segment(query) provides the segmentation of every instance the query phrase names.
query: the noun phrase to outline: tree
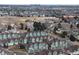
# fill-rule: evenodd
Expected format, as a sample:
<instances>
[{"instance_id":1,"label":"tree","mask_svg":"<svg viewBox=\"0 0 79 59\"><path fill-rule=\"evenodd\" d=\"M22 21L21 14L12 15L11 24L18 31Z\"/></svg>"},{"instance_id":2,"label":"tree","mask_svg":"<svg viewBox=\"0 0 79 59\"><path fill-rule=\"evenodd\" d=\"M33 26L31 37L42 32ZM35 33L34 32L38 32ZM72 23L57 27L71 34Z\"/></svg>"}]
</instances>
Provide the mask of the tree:
<instances>
[{"instance_id":1,"label":"tree","mask_svg":"<svg viewBox=\"0 0 79 59\"><path fill-rule=\"evenodd\" d=\"M63 35L65 35L66 37L67 34L66 30L65 32L64 30Z\"/></svg>"},{"instance_id":2,"label":"tree","mask_svg":"<svg viewBox=\"0 0 79 59\"><path fill-rule=\"evenodd\" d=\"M23 25L24 27L23 23L20 23L20 29L23 30Z\"/></svg>"},{"instance_id":3,"label":"tree","mask_svg":"<svg viewBox=\"0 0 79 59\"><path fill-rule=\"evenodd\" d=\"M41 24L42 30L45 30L46 28L46 27L44 23Z\"/></svg>"},{"instance_id":4,"label":"tree","mask_svg":"<svg viewBox=\"0 0 79 59\"><path fill-rule=\"evenodd\" d=\"M27 30L27 26L25 26L25 30Z\"/></svg>"},{"instance_id":5,"label":"tree","mask_svg":"<svg viewBox=\"0 0 79 59\"><path fill-rule=\"evenodd\" d=\"M36 31L37 27L37 22L34 22L33 27L34 27L34 31Z\"/></svg>"},{"instance_id":6,"label":"tree","mask_svg":"<svg viewBox=\"0 0 79 59\"><path fill-rule=\"evenodd\" d=\"M70 26L71 30L73 27L72 23Z\"/></svg>"},{"instance_id":7,"label":"tree","mask_svg":"<svg viewBox=\"0 0 79 59\"><path fill-rule=\"evenodd\" d=\"M59 29L56 27L54 27L53 33L57 34L56 33L56 31Z\"/></svg>"},{"instance_id":8,"label":"tree","mask_svg":"<svg viewBox=\"0 0 79 59\"><path fill-rule=\"evenodd\" d=\"M25 49L25 46L21 44L19 45L20 49Z\"/></svg>"},{"instance_id":9,"label":"tree","mask_svg":"<svg viewBox=\"0 0 79 59\"><path fill-rule=\"evenodd\" d=\"M28 28L27 31L30 32L30 28Z\"/></svg>"},{"instance_id":10,"label":"tree","mask_svg":"<svg viewBox=\"0 0 79 59\"><path fill-rule=\"evenodd\" d=\"M7 48L9 46L4 43L3 46L5 48Z\"/></svg>"},{"instance_id":11,"label":"tree","mask_svg":"<svg viewBox=\"0 0 79 59\"><path fill-rule=\"evenodd\" d=\"M8 24L7 30L11 30L13 28L9 25Z\"/></svg>"},{"instance_id":12,"label":"tree","mask_svg":"<svg viewBox=\"0 0 79 59\"><path fill-rule=\"evenodd\" d=\"M76 38L72 35L70 35L70 40L72 41L76 41Z\"/></svg>"},{"instance_id":13,"label":"tree","mask_svg":"<svg viewBox=\"0 0 79 59\"><path fill-rule=\"evenodd\" d=\"M62 21L67 22L67 21L62 15L61 19L62 17Z\"/></svg>"},{"instance_id":14,"label":"tree","mask_svg":"<svg viewBox=\"0 0 79 59\"><path fill-rule=\"evenodd\" d=\"M77 26L78 29L79 27L79 23L75 26Z\"/></svg>"},{"instance_id":15,"label":"tree","mask_svg":"<svg viewBox=\"0 0 79 59\"><path fill-rule=\"evenodd\" d=\"M37 24L38 31L40 31L44 28L42 28L42 25L39 21Z\"/></svg>"},{"instance_id":16,"label":"tree","mask_svg":"<svg viewBox=\"0 0 79 59\"><path fill-rule=\"evenodd\" d=\"M64 39L65 37L66 35L67 37L67 32L65 31L63 31L61 35Z\"/></svg>"},{"instance_id":17,"label":"tree","mask_svg":"<svg viewBox=\"0 0 79 59\"><path fill-rule=\"evenodd\" d=\"M58 28L62 28L61 24L59 22L58 24Z\"/></svg>"},{"instance_id":18,"label":"tree","mask_svg":"<svg viewBox=\"0 0 79 59\"><path fill-rule=\"evenodd\" d=\"M52 41L48 42L48 48L50 51L51 47Z\"/></svg>"},{"instance_id":19,"label":"tree","mask_svg":"<svg viewBox=\"0 0 79 59\"><path fill-rule=\"evenodd\" d=\"M34 21L33 28L34 26L34 31L42 31L46 29L45 25L43 24L45 23L35 22Z\"/></svg>"},{"instance_id":20,"label":"tree","mask_svg":"<svg viewBox=\"0 0 79 59\"><path fill-rule=\"evenodd\" d=\"M75 20L79 18L77 17L76 15L74 18Z\"/></svg>"}]
</instances>

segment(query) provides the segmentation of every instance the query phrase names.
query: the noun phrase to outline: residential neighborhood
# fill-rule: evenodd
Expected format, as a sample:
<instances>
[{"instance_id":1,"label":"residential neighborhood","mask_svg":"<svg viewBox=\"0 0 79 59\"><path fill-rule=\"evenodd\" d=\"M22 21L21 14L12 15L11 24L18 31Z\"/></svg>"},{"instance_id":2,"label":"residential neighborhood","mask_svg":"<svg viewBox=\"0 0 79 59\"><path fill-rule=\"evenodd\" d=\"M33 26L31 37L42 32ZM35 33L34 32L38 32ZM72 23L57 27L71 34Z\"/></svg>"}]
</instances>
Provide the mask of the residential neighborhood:
<instances>
[{"instance_id":1,"label":"residential neighborhood","mask_svg":"<svg viewBox=\"0 0 79 59\"><path fill-rule=\"evenodd\" d=\"M73 6L69 5L65 6L66 5L60 6L62 5L55 5L57 6L53 5L0 5L0 55L79 55L79 6Z\"/></svg>"}]
</instances>

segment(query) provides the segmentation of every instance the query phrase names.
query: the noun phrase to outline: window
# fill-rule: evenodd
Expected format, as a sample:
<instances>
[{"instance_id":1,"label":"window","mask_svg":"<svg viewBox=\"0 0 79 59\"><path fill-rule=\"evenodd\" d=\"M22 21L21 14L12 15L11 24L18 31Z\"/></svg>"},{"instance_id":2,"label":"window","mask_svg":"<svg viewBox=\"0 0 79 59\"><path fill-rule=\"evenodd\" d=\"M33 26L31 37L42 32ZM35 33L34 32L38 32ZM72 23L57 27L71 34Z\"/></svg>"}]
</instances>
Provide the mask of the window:
<instances>
[{"instance_id":1,"label":"window","mask_svg":"<svg viewBox=\"0 0 79 59\"><path fill-rule=\"evenodd\" d=\"M45 33L43 32L40 33L42 34L40 35L45 36Z\"/></svg>"},{"instance_id":2,"label":"window","mask_svg":"<svg viewBox=\"0 0 79 59\"><path fill-rule=\"evenodd\" d=\"M48 49L48 45L46 43L46 49Z\"/></svg>"},{"instance_id":3,"label":"window","mask_svg":"<svg viewBox=\"0 0 79 59\"><path fill-rule=\"evenodd\" d=\"M60 48L62 48L62 41L60 41Z\"/></svg>"},{"instance_id":4,"label":"window","mask_svg":"<svg viewBox=\"0 0 79 59\"><path fill-rule=\"evenodd\" d=\"M51 45L51 49L55 48L55 46L53 42Z\"/></svg>"},{"instance_id":5,"label":"window","mask_svg":"<svg viewBox=\"0 0 79 59\"><path fill-rule=\"evenodd\" d=\"M56 40L55 45L57 49L58 47L58 42Z\"/></svg>"},{"instance_id":6,"label":"window","mask_svg":"<svg viewBox=\"0 0 79 59\"><path fill-rule=\"evenodd\" d=\"M15 38L15 34L12 34L12 37Z\"/></svg>"},{"instance_id":7,"label":"window","mask_svg":"<svg viewBox=\"0 0 79 59\"><path fill-rule=\"evenodd\" d=\"M21 37L20 33L19 35L18 33L18 37Z\"/></svg>"},{"instance_id":8,"label":"window","mask_svg":"<svg viewBox=\"0 0 79 59\"><path fill-rule=\"evenodd\" d=\"M14 45L14 42L11 40L8 44L8 46Z\"/></svg>"},{"instance_id":9,"label":"window","mask_svg":"<svg viewBox=\"0 0 79 59\"><path fill-rule=\"evenodd\" d=\"M39 38L36 38L36 42L39 42Z\"/></svg>"},{"instance_id":10,"label":"window","mask_svg":"<svg viewBox=\"0 0 79 59\"><path fill-rule=\"evenodd\" d=\"M7 39L7 38L6 34L3 34L3 39Z\"/></svg>"},{"instance_id":11,"label":"window","mask_svg":"<svg viewBox=\"0 0 79 59\"><path fill-rule=\"evenodd\" d=\"M15 35L16 39L18 36L17 32Z\"/></svg>"},{"instance_id":12,"label":"window","mask_svg":"<svg viewBox=\"0 0 79 59\"><path fill-rule=\"evenodd\" d=\"M41 51L43 47L42 44L43 43L39 44L39 49L41 49Z\"/></svg>"},{"instance_id":13,"label":"window","mask_svg":"<svg viewBox=\"0 0 79 59\"><path fill-rule=\"evenodd\" d=\"M35 42L35 38L32 38L32 42L34 43Z\"/></svg>"},{"instance_id":14,"label":"window","mask_svg":"<svg viewBox=\"0 0 79 59\"><path fill-rule=\"evenodd\" d=\"M25 37L24 42L25 43L27 43L27 39Z\"/></svg>"},{"instance_id":15,"label":"window","mask_svg":"<svg viewBox=\"0 0 79 59\"><path fill-rule=\"evenodd\" d=\"M14 44L18 44L18 40L16 40L15 39Z\"/></svg>"},{"instance_id":16,"label":"window","mask_svg":"<svg viewBox=\"0 0 79 59\"><path fill-rule=\"evenodd\" d=\"M33 36L31 32L30 34L31 38Z\"/></svg>"},{"instance_id":17,"label":"window","mask_svg":"<svg viewBox=\"0 0 79 59\"><path fill-rule=\"evenodd\" d=\"M46 36L49 34L45 33Z\"/></svg>"},{"instance_id":18,"label":"window","mask_svg":"<svg viewBox=\"0 0 79 59\"><path fill-rule=\"evenodd\" d=\"M46 45L47 44L43 43L43 49L46 49Z\"/></svg>"},{"instance_id":19,"label":"window","mask_svg":"<svg viewBox=\"0 0 79 59\"><path fill-rule=\"evenodd\" d=\"M0 34L0 39L2 39L2 34Z\"/></svg>"},{"instance_id":20,"label":"window","mask_svg":"<svg viewBox=\"0 0 79 59\"><path fill-rule=\"evenodd\" d=\"M34 44L34 49L37 50L38 50L38 45L36 44Z\"/></svg>"},{"instance_id":21,"label":"window","mask_svg":"<svg viewBox=\"0 0 79 59\"><path fill-rule=\"evenodd\" d=\"M42 36L40 39L39 37L39 41L42 42L43 42Z\"/></svg>"},{"instance_id":22,"label":"window","mask_svg":"<svg viewBox=\"0 0 79 59\"><path fill-rule=\"evenodd\" d=\"M40 36L40 32L37 32L37 36Z\"/></svg>"},{"instance_id":23,"label":"window","mask_svg":"<svg viewBox=\"0 0 79 59\"><path fill-rule=\"evenodd\" d=\"M8 34L8 38L11 38L11 34Z\"/></svg>"},{"instance_id":24,"label":"window","mask_svg":"<svg viewBox=\"0 0 79 59\"><path fill-rule=\"evenodd\" d=\"M36 32L34 32L33 35L36 36Z\"/></svg>"},{"instance_id":25,"label":"window","mask_svg":"<svg viewBox=\"0 0 79 59\"><path fill-rule=\"evenodd\" d=\"M57 51L55 51L54 50L53 55L57 55Z\"/></svg>"},{"instance_id":26,"label":"window","mask_svg":"<svg viewBox=\"0 0 79 59\"><path fill-rule=\"evenodd\" d=\"M30 35L26 34L26 38L27 37Z\"/></svg>"}]
</instances>

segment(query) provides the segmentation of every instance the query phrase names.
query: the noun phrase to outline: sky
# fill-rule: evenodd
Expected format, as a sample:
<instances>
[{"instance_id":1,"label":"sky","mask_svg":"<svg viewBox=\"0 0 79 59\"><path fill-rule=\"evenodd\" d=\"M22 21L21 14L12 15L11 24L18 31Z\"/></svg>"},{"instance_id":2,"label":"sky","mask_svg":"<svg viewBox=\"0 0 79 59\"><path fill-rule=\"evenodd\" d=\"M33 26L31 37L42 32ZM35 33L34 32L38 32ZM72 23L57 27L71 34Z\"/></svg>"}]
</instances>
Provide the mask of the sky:
<instances>
[{"instance_id":1,"label":"sky","mask_svg":"<svg viewBox=\"0 0 79 59\"><path fill-rule=\"evenodd\" d=\"M11 4L15 5L13 4L18 5L24 5L35 4L39 4L42 5L40 4L45 5L79 5L79 0L0 0L0 4Z\"/></svg>"}]
</instances>

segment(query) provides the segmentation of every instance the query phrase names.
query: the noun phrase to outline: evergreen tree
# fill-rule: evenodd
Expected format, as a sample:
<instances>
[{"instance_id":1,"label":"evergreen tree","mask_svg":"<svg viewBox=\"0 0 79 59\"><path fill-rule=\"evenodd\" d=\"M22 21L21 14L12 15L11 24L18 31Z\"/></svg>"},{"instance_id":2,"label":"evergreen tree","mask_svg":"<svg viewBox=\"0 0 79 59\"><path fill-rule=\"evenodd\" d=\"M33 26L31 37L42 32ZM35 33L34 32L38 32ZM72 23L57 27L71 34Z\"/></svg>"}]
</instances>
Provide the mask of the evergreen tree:
<instances>
[{"instance_id":1,"label":"evergreen tree","mask_svg":"<svg viewBox=\"0 0 79 59\"><path fill-rule=\"evenodd\" d=\"M72 35L70 35L70 40L72 41L76 41L76 38Z\"/></svg>"}]
</instances>

